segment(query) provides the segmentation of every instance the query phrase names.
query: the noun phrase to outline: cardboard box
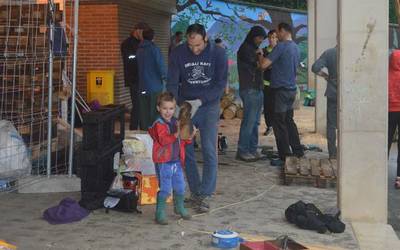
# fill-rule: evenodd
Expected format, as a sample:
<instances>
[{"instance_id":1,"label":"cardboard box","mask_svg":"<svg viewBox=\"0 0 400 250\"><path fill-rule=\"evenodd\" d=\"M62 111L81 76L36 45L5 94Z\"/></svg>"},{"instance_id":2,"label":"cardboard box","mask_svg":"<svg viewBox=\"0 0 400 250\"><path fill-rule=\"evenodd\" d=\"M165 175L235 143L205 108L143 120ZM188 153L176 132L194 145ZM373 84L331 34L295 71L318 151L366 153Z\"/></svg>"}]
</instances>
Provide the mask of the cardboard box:
<instances>
[{"instance_id":1,"label":"cardboard box","mask_svg":"<svg viewBox=\"0 0 400 250\"><path fill-rule=\"evenodd\" d=\"M139 191L138 189L139 197L139 205L149 205L156 204L157 198L157 194L159 189L157 176L155 175L143 175L139 173L135 174L139 181ZM172 197L168 197L167 201L169 204L172 200Z\"/></svg>"},{"instance_id":2,"label":"cardboard box","mask_svg":"<svg viewBox=\"0 0 400 250\"><path fill-rule=\"evenodd\" d=\"M240 244L240 250L279 250L279 247L278 247L273 244L266 241L262 241L260 242L245 242Z\"/></svg>"}]
</instances>

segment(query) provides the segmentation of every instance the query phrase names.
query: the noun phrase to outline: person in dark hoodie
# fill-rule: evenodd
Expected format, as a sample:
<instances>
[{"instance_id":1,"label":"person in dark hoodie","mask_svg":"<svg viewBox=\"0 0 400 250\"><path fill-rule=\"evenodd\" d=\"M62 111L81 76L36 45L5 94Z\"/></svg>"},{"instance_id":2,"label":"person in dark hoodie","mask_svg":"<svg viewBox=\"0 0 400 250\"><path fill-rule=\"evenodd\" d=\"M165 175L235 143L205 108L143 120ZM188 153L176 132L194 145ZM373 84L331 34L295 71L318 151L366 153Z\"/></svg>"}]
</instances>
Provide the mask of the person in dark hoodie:
<instances>
[{"instance_id":1,"label":"person in dark hoodie","mask_svg":"<svg viewBox=\"0 0 400 250\"><path fill-rule=\"evenodd\" d=\"M275 159L271 160L271 165L278 166L283 166L285 162L286 157L293 155L300 157L304 157L304 151L301 145L297 126L293 118L294 114L293 107L297 91L296 80L296 74L300 59L300 51L297 45L292 39L292 27L286 23L280 23L277 31L279 42L266 58L261 54L258 55L258 63L263 70L268 69L272 64L271 75L271 82L270 87L273 93L274 99L274 107L273 128L279 155L279 159Z\"/></svg>"},{"instance_id":2,"label":"person in dark hoodie","mask_svg":"<svg viewBox=\"0 0 400 250\"><path fill-rule=\"evenodd\" d=\"M121 45L121 52L124 70L125 87L129 87L132 105L131 113L130 118L130 130L137 130L139 125L139 102L138 98L139 92L139 87L138 70L136 54L138 48L140 43L143 38L142 36L143 30L150 28L146 23L140 22L134 26L133 30L130 35Z\"/></svg>"},{"instance_id":3,"label":"person in dark hoodie","mask_svg":"<svg viewBox=\"0 0 400 250\"><path fill-rule=\"evenodd\" d=\"M388 81L389 80L388 86L389 112L388 145L388 155L392 145L395 132L400 130L400 50L394 50L390 56ZM398 131L398 140L397 144L398 148L397 165L397 176L395 180L395 188L400 190L400 134Z\"/></svg>"},{"instance_id":4,"label":"person in dark hoodie","mask_svg":"<svg viewBox=\"0 0 400 250\"><path fill-rule=\"evenodd\" d=\"M241 124L236 159L244 161L257 161L260 157L257 151L258 141L258 128L260 121L263 102L263 71L258 66L257 53L261 53L259 47L266 38L267 34L263 28L259 26L253 26L249 32L245 40L240 47L237 53L237 59L239 78L239 93L243 103L243 118Z\"/></svg>"},{"instance_id":5,"label":"person in dark hoodie","mask_svg":"<svg viewBox=\"0 0 400 250\"><path fill-rule=\"evenodd\" d=\"M202 176L200 177L196 164L194 148L193 143L186 146L186 152L185 169L191 195L190 202L198 212L207 212L210 206L208 199L215 192L217 176L217 134L220 108L219 103L227 82L228 63L226 54L224 49L217 46L213 43L208 42L204 26L199 24L192 24L187 29L186 33L187 41L176 48L172 51L169 60L167 90L174 94L178 101L178 105L185 101L189 101L193 107L200 105L196 113L192 108L192 121L195 127L199 128L201 139L201 148L204 162Z\"/></svg>"},{"instance_id":6,"label":"person in dark hoodie","mask_svg":"<svg viewBox=\"0 0 400 250\"><path fill-rule=\"evenodd\" d=\"M156 108L157 99L163 88L163 83L166 79L166 72L164 64L164 60L160 48L155 45L153 41L154 37L154 31L150 28L143 31L143 42L141 43L137 52L138 69L139 77L139 118L140 128L144 130L148 129L156 119L158 115Z\"/></svg>"}]
</instances>

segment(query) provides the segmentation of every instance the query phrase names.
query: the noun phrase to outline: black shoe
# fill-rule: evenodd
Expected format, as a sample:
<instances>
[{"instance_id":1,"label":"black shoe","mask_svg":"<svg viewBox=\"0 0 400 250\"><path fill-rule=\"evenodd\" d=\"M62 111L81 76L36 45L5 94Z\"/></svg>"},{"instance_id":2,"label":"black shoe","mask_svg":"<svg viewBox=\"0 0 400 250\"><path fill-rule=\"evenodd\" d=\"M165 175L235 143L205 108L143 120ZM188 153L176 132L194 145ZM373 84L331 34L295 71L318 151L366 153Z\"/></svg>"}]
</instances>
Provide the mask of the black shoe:
<instances>
[{"instance_id":1,"label":"black shoe","mask_svg":"<svg viewBox=\"0 0 400 250\"><path fill-rule=\"evenodd\" d=\"M280 167L284 166L285 162L283 160L279 159L272 159L270 162L271 165L274 166Z\"/></svg>"}]
</instances>

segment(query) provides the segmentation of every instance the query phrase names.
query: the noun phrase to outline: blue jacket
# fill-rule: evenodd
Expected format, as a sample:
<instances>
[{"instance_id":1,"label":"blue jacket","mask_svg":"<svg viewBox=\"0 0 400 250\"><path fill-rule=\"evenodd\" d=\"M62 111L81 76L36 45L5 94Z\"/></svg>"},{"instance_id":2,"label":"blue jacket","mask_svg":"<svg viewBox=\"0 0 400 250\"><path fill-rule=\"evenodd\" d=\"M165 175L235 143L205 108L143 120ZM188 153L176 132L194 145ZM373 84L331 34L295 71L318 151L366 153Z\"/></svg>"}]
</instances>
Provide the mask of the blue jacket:
<instances>
[{"instance_id":1,"label":"blue jacket","mask_svg":"<svg viewBox=\"0 0 400 250\"><path fill-rule=\"evenodd\" d=\"M174 94L179 103L186 100L192 100L199 99L202 101L202 105L208 105L218 103L221 96L227 83L227 79L228 63L226 54L224 49L213 44L208 43L206 48L198 55L193 54L186 43L184 43L172 50L169 59L167 90Z\"/></svg>"},{"instance_id":2,"label":"blue jacket","mask_svg":"<svg viewBox=\"0 0 400 250\"><path fill-rule=\"evenodd\" d=\"M151 93L160 92L163 90L163 80L166 80L166 72L163 57L160 50L153 42L148 40L144 40L139 46L137 53L138 68L139 76L139 91Z\"/></svg>"}]
</instances>

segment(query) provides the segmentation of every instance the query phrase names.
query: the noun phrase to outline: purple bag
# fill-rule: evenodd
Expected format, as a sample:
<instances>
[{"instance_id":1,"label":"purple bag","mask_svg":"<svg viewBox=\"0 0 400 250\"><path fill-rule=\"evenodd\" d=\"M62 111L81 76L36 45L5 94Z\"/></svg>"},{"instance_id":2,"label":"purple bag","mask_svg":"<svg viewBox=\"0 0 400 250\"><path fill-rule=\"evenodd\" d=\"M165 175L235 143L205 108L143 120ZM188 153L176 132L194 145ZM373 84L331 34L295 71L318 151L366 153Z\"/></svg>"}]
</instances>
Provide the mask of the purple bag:
<instances>
[{"instance_id":1,"label":"purple bag","mask_svg":"<svg viewBox=\"0 0 400 250\"><path fill-rule=\"evenodd\" d=\"M57 206L52 207L45 210L43 214L43 218L51 224L62 224L69 223L77 221L79 221L89 215L89 211L83 208L74 200L68 197L62 200Z\"/></svg>"}]
</instances>

